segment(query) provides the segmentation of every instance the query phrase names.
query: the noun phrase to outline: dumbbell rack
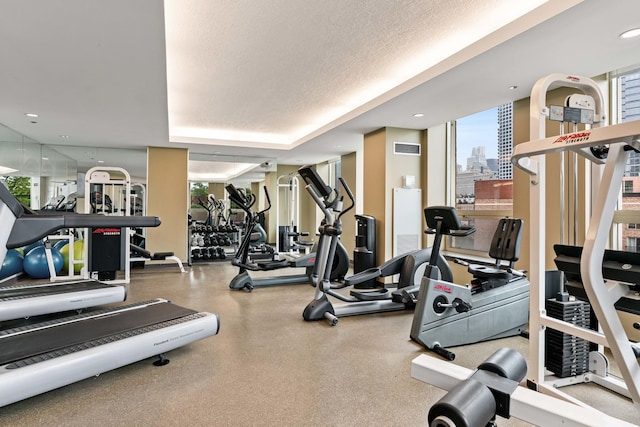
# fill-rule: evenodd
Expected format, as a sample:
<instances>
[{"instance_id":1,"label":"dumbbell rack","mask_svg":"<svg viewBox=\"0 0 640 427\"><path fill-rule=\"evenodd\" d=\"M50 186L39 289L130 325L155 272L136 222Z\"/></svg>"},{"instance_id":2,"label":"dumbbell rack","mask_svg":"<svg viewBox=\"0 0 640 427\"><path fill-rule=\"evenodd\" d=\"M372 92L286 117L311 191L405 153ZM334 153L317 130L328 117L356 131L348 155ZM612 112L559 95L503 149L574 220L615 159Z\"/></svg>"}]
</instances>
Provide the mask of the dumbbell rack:
<instances>
[{"instance_id":1,"label":"dumbbell rack","mask_svg":"<svg viewBox=\"0 0 640 427\"><path fill-rule=\"evenodd\" d=\"M239 230L230 228L222 230L216 229L214 226L206 225L196 222L189 225L188 239L190 243L189 254L189 264L196 262L218 260L224 260L235 253L239 239Z\"/></svg>"}]
</instances>

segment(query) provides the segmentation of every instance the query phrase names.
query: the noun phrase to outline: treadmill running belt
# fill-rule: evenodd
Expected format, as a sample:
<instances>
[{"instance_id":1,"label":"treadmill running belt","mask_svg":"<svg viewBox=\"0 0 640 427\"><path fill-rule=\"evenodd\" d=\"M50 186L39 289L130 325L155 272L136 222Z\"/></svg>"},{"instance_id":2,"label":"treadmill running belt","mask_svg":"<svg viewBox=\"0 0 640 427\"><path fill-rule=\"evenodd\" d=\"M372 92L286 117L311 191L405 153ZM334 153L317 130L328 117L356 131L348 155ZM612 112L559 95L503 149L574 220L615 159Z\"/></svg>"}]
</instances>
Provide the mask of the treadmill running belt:
<instances>
[{"instance_id":1,"label":"treadmill running belt","mask_svg":"<svg viewBox=\"0 0 640 427\"><path fill-rule=\"evenodd\" d=\"M117 286L99 282L94 280L87 280L78 282L62 283L39 286L19 286L0 288L0 301L31 297L41 296L66 293L78 292L97 289L103 289Z\"/></svg>"},{"instance_id":2,"label":"treadmill running belt","mask_svg":"<svg viewBox=\"0 0 640 427\"><path fill-rule=\"evenodd\" d=\"M196 311L168 303L162 303L116 313L102 317L66 324L0 339L0 366L26 358L80 344L87 341L100 339L116 334L150 326L157 323L173 320L185 316L197 313Z\"/></svg>"}]
</instances>

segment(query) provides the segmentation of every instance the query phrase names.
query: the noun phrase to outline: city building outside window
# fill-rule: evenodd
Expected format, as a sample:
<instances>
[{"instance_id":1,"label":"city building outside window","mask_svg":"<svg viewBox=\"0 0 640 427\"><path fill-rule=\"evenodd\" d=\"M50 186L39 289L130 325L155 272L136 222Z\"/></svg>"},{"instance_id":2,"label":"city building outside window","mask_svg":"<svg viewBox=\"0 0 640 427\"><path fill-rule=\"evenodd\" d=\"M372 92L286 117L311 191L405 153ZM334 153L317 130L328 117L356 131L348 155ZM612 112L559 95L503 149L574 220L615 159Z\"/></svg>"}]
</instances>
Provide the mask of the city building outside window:
<instances>
[{"instance_id":1,"label":"city building outside window","mask_svg":"<svg viewBox=\"0 0 640 427\"><path fill-rule=\"evenodd\" d=\"M614 245L615 249L633 252L638 252L638 239L640 239L640 227L637 222L640 217L640 153L631 151L626 166L622 186L622 190L618 205L618 210L616 214L623 218L627 225L621 222L614 230ZM613 123L620 123L640 120L640 69L636 69L613 75L612 81L612 92L614 101L613 118Z\"/></svg>"},{"instance_id":2,"label":"city building outside window","mask_svg":"<svg viewBox=\"0 0 640 427\"><path fill-rule=\"evenodd\" d=\"M456 209L464 224L476 228L476 233L467 237L450 239L447 243L447 249L487 253L499 219L503 217L512 215L513 197L513 170L511 160L513 144L513 104L509 103L456 120L452 131L456 163L455 171L454 201Z\"/></svg>"}]
</instances>

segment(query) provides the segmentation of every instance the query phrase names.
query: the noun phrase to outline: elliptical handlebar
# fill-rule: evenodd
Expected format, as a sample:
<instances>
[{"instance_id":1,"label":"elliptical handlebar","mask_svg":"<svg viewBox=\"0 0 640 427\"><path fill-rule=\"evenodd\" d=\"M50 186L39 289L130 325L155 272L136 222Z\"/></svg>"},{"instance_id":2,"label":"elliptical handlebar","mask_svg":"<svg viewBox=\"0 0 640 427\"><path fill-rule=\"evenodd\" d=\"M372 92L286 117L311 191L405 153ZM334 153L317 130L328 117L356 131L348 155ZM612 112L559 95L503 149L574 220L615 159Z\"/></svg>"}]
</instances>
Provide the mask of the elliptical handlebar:
<instances>
[{"instance_id":1,"label":"elliptical handlebar","mask_svg":"<svg viewBox=\"0 0 640 427\"><path fill-rule=\"evenodd\" d=\"M270 198L269 193L266 186L263 187L267 202L266 208L262 210L255 213L251 212L251 207L255 204L257 200L256 196L252 194L248 196L242 191L238 189L232 184L228 184L225 188L229 194L229 199L238 205L243 210L249 215L254 216L258 216L271 209L272 206Z\"/></svg>"},{"instance_id":2,"label":"elliptical handlebar","mask_svg":"<svg viewBox=\"0 0 640 427\"><path fill-rule=\"evenodd\" d=\"M250 210L251 206L255 203L255 197L251 199L252 198L247 198L247 196L240 191L232 184L225 185L225 188L229 195L230 200L237 204L243 210L248 214L251 214Z\"/></svg>"},{"instance_id":3,"label":"elliptical handlebar","mask_svg":"<svg viewBox=\"0 0 640 427\"><path fill-rule=\"evenodd\" d=\"M264 191L267 202L267 207L264 209L258 212L257 215L259 215L271 209L271 202L268 190L266 186L263 186L263 191Z\"/></svg>"},{"instance_id":4,"label":"elliptical handlebar","mask_svg":"<svg viewBox=\"0 0 640 427\"><path fill-rule=\"evenodd\" d=\"M344 209L338 216L337 219L338 221L341 217L343 215L352 209L355 205L355 200L354 196L346 182L342 177L338 177L340 183L343 188L347 194L351 202L351 204L348 208Z\"/></svg>"},{"instance_id":5,"label":"elliptical handlebar","mask_svg":"<svg viewBox=\"0 0 640 427\"><path fill-rule=\"evenodd\" d=\"M201 199L203 199L203 195L199 195L197 199L198 200L198 204L209 212L210 212L213 210L213 206L210 200L208 195L207 197L207 202L209 202L205 204L205 202Z\"/></svg>"}]
</instances>

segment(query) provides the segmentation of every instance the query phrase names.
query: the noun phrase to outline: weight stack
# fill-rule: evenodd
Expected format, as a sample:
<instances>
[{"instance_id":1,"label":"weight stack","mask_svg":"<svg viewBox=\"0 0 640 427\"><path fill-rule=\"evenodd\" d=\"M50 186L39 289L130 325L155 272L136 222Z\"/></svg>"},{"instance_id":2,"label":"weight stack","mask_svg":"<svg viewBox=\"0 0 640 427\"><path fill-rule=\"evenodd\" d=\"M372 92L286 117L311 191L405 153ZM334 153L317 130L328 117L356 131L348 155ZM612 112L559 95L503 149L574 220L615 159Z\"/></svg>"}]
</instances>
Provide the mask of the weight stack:
<instances>
[{"instance_id":1,"label":"weight stack","mask_svg":"<svg viewBox=\"0 0 640 427\"><path fill-rule=\"evenodd\" d=\"M582 374L588 371L588 362L591 342L553 329L547 328L545 339L546 347L546 352L545 356L546 368L559 378L563 378ZM546 304L546 310L548 316L585 328L590 329L590 304L586 302L577 300L562 301L557 299L547 299Z\"/></svg>"}]
</instances>

